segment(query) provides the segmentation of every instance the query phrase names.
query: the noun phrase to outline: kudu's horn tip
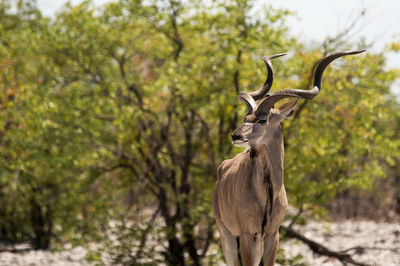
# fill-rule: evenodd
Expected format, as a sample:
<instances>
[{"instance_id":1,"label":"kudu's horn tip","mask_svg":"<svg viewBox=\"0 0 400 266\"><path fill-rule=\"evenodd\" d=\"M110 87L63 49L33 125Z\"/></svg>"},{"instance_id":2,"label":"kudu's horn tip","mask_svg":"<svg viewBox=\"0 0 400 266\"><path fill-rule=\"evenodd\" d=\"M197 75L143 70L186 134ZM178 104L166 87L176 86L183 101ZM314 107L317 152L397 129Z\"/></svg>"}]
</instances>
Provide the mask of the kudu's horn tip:
<instances>
[{"instance_id":1,"label":"kudu's horn tip","mask_svg":"<svg viewBox=\"0 0 400 266\"><path fill-rule=\"evenodd\" d=\"M278 54L277 54L266 56L263 57L264 60L277 58L288 54L286 53L280 53Z\"/></svg>"},{"instance_id":2,"label":"kudu's horn tip","mask_svg":"<svg viewBox=\"0 0 400 266\"><path fill-rule=\"evenodd\" d=\"M355 50L342 52L342 54L346 55L350 55L362 53L366 51L366 49L361 49L359 50Z\"/></svg>"}]
</instances>

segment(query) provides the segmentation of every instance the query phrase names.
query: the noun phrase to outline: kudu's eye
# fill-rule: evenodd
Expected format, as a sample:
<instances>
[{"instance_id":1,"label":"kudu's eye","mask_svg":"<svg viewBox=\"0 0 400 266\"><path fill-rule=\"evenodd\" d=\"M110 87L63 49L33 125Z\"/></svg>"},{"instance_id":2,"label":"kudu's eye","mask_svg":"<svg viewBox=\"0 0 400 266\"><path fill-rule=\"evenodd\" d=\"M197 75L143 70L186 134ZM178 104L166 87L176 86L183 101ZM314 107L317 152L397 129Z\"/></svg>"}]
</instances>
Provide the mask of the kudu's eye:
<instances>
[{"instance_id":1,"label":"kudu's eye","mask_svg":"<svg viewBox=\"0 0 400 266\"><path fill-rule=\"evenodd\" d=\"M265 120L259 120L258 123L263 124L267 121Z\"/></svg>"}]
</instances>

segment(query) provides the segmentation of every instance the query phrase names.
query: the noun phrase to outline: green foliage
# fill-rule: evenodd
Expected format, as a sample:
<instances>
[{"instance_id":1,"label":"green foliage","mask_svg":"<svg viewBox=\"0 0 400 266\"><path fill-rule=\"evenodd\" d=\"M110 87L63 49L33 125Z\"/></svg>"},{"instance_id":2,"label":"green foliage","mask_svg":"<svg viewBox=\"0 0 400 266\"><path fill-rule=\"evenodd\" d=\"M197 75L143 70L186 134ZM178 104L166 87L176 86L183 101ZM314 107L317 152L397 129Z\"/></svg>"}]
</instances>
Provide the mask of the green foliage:
<instances>
[{"instance_id":1,"label":"green foliage","mask_svg":"<svg viewBox=\"0 0 400 266\"><path fill-rule=\"evenodd\" d=\"M218 163L240 151L230 144L229 134L238 126L246 108L237 101L238 91L253 90L266 79L261 55L295 51L293 58L273 61L277 73L274 88L309 88L312 66L323 56L320 51L307 49L289 36L284 22L289 13L284 10L254 8L252 1L213 1L205 5L197 1L172 2L122 0L96 8L89 0L75 6L68 4L52 19L43 17L31 1L20 1L15 12L7 1L0 1L0 131L0 238L12 241L31 241L36 248L47 248L68 242L78 245L94 241L101 243L100 248L87 254L90 260L103 262L102 252L108 253L110 262L124 264L141 264L161 262L172 264L213 264L221 259L210 202ZM371 188L373 178L386 177L387 169L399 159L399 109L388 88L398 78L399 72L385 69L384 54L369 54L349 58L329 67L324 76L321 93L314 101L302 102L294 118L285 122L284 131L286 142L286 185L291 205L313 210L316 215L324 214L322 206L340 190L353 186ZM297 258L286 259L280 254L281 263L299 263Z\"/></svg>"}]
</instances>

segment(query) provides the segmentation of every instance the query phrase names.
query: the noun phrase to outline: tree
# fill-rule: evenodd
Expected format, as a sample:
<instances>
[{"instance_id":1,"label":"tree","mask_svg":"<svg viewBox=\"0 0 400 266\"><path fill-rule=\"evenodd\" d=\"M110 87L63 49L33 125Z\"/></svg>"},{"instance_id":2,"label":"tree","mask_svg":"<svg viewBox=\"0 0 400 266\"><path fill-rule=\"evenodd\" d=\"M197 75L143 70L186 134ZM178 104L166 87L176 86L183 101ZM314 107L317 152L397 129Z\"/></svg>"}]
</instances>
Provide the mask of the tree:
<instances>
[{"instance_id":1,"label":"tree","mask_svg":"<svg viewBox=\"0 0 400 266\"><path fill-rule=\"evenodd\" d=\"M246 107L238 104L237 94L262 84L265 74L261 56L295 50L293 58L273 61L277 74L274 88L309 88L313 66L322 56L320 49L311 49L291 38L284 23L290 12L268 8L261 9L249 1L216 1L206 4L195 1L120 1L97 8L87 1L75 6L68 4L52 19L42 17L32 2L22 1L17 13L13 13L5 1L2 7L1 26L0 67L3 71L0 84L2 93L0 159L0 213L5 219L0 220L0 237L15 241L30 240L36 248L47 248L52 244L71 242L77 244L95 240L101 242L115 263L138 264L161 261L171 265L202 264L219 259L210 202L217 164L239 151L230 144L229 137L244 113ZM389 114L398 112L389 88L399 74L393 70L381 70L385 63L383 54L371 54L345 60L340 67L331 66L324 75L321 94L313 101L302 103L294 118L285 124L284 131L287 146L286 183L290 203L301 208L314 210L316 215L335 193L350 186L368 186L372 178L384 176L388 167L398 155L398 143L395 139L398 122ZM355 46L341 43L337 50ZM101 260L95 252L91 258Z\"/></svg>"}]
</instances>

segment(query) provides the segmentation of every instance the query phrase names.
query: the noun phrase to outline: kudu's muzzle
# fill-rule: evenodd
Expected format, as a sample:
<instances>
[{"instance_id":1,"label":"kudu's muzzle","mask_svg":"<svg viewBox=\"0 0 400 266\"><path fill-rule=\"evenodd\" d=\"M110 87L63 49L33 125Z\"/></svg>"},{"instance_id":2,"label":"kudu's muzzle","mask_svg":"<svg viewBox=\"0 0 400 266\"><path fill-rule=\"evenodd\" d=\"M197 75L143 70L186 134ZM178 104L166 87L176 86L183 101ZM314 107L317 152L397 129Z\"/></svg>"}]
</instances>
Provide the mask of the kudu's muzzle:
<instances>
[{"instance_id":1,"label":"kudu's muzzle","mask_svg":"<svg viewBox=\"0 0 400 266\"><path fill-rule=\"evenodd\" d=\"M247 123L245 123L239 128L231 135L232 139L232 142L235 144L243 144L247 142L248 142L247 136L250 131L251 133L252 127Z\"/></svg>"},{"instance_id":2,"label":"kudu's muzzle","mask_svg":"<svg viewBox=\"0 0 400 266\"><path fill-rule=\"evenodd\" d=\"M242 136L239 134L235 133L231 135L233 143L235 140L242 140Z\"/></svg>"}]
</instances>

